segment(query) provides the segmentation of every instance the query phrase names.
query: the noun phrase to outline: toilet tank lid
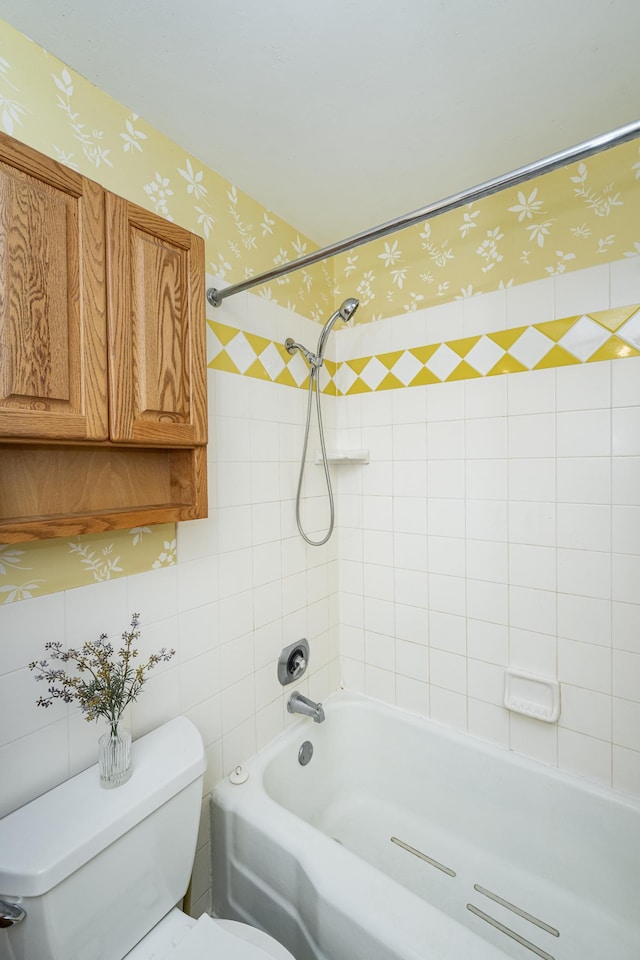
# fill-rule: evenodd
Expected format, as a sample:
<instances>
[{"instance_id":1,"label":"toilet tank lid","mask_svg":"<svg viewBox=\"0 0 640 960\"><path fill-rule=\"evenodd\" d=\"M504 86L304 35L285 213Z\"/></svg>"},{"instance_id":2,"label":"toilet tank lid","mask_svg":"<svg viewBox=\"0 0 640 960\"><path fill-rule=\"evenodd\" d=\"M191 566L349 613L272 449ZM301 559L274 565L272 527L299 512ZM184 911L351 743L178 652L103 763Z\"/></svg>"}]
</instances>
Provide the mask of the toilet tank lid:
<instances>
[{"instance_id":1,"label":"toilet tank lid","mask_svg":"<svg viewBox=\"0 0 640 960\"><path fill-rule=\"evenodd\" d=\"M0 820L0 896L39 896L47 892L203 774L206 766L203 743L197 728L185 717L177 717L134 742L132 749L133 771L130 781L115 789L107 790L100 787L97 764L82 772Z\"/></svg>"}]
</instances>

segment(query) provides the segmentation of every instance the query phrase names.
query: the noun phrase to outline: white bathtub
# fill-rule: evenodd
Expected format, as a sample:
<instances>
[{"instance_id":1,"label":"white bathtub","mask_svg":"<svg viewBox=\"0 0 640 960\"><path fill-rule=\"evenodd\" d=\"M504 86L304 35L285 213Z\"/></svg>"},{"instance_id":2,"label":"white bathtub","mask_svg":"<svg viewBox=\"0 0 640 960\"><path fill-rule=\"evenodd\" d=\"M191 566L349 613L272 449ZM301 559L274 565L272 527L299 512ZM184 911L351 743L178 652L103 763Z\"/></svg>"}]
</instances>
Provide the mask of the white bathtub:
<instances>
[{"instance_id":1,"label":"white bathtub","mask_svg":"<svg viewBox=\"0 0 640 960\"><path fill-rule=\"evenodd\" d=\"M250 922L277 937L299 960L529 960L536 957L573 960L640 960L640 804L432 723L353 695L337 694L325 703L326 721L319 725L303 718L245 766L250 778L239 786L225 781L215 792L213 806L214 865L213 880L215 915ZM298 749L304 740L311 740L315 751L308 766L298 764Z\"/></svg>"}]
</instances>

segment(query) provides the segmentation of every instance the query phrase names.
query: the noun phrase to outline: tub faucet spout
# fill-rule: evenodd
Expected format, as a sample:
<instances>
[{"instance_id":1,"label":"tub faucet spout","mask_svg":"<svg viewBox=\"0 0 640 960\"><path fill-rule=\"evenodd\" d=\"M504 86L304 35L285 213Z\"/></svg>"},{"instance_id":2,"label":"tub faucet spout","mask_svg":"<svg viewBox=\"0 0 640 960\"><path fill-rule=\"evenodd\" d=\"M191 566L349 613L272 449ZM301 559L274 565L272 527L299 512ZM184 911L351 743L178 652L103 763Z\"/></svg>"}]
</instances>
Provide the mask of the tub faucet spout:
<instances>
[{"instance_id":1,"label":"tub faucet spout","mask_svg":"<svg viewBox=\"0 0 640 960\"><path fill-rule=\"evenodd\" d=\"M322 723L325 719L325 714L321 703L317 703L309 699L297 691L294 691L289 698L287 704L287 709L289 713L296 714L301 714L312 718L317 723Z\"/></svg>"}]
</instances>

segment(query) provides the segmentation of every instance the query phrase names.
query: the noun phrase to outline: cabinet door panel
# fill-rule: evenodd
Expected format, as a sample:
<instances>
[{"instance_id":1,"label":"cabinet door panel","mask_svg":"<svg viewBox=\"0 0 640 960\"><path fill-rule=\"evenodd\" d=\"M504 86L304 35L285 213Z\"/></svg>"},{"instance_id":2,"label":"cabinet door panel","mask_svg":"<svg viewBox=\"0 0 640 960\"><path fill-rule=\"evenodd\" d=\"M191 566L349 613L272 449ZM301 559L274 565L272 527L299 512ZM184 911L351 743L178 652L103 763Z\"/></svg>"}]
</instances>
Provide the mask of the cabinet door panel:
<instances>
[{"instance_id":1,"label":"cabinet door panel","mask_svg":"<svg viewBox=\"0 0 640 960\"><path fill-rule=\"evenodd\" d=\"M106 324L104 270L104 201L101 187L0 134L0 436L70 439L106 439L107 431Z\"/></svg>"},{"instance_id":2,"label":"cabinet door panel","mask_svg":"<svg viewBox=\"0 0 640 960\"><path fill-rule=\"evenodd\" d=\"M108 317L110 364L110 434L113 441L160 445L200 445L206 443L206 385L204 291L204 244L200 238L114 195L107 194Z\"/></svg>"}]
</instances>

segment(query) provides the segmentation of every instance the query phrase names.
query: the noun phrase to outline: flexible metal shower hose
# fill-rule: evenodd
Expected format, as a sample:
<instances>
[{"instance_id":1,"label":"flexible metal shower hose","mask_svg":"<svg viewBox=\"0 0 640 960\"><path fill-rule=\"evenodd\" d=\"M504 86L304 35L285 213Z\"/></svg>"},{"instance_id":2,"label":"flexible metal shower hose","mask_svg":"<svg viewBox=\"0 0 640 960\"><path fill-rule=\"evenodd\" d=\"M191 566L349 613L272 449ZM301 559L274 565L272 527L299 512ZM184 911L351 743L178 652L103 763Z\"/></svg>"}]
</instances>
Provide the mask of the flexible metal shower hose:
<instances>
[{"instance_id":1,"label":"flexible metal shower hose","mask_svg":"<svg viewBox=\"0 0 640 960\"><path fill-rule=\"evenodd\" d=\"M318 367L312 365L310 373L306 422L301 461L296 497L296 522L300 534L307 544L314 546L322 546L329 540L334 528L335 512L333 495L325 444L322 420ZM300 500L306 460L309 436L311 412L314 383L315 387L318 427L323 464L329 500L330 516L330 522L328 531L322 540L312 540L303 529L300 516Z\"/></svg>"}]
</instances>

